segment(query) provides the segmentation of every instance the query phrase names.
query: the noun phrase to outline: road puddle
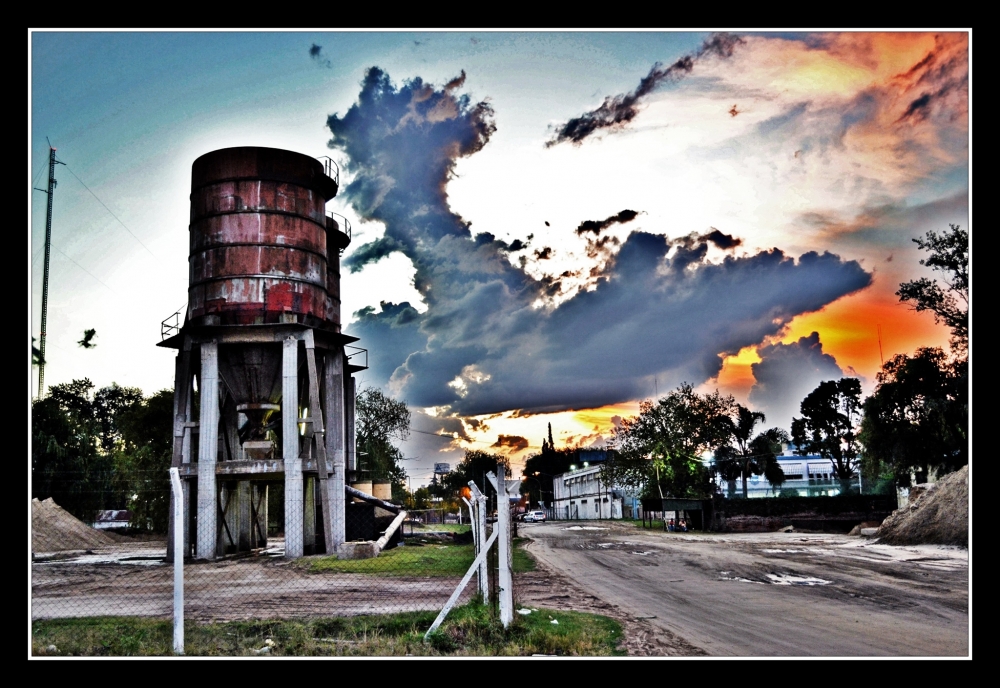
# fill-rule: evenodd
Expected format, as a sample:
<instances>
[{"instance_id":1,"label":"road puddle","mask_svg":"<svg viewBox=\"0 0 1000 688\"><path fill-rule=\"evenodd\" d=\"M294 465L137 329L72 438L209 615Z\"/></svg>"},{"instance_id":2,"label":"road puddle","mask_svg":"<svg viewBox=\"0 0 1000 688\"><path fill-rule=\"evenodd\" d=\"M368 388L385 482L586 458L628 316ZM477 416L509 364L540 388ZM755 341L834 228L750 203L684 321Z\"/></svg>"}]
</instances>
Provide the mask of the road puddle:
<instances>
[{"instance_id":1,"label":"road puddle","mask_svg":"<svg viewBox=\"0 0 1000 688\"><path fill-rule=\"evenodd\" d=\"M826 585L832 582L818 578L812 577L797 576L785 574L766 574L772 584L779 585L794 585L805 586Z\"/></svg>"}]
</instances>

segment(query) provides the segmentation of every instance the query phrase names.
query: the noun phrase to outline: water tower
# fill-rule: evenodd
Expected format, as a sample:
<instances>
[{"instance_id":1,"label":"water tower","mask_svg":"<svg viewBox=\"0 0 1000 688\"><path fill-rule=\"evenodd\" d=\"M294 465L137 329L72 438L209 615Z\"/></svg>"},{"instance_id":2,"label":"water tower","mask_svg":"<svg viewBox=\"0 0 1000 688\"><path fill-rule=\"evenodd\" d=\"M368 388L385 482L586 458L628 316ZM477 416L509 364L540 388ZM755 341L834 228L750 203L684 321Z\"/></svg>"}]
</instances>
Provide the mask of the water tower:
<instances>
[{"instance_id":1,"label":"water tower","mask_svg":"<svg viewBox=\"0 0 1000 688\"><path fill-rule=\"evenodd\" d=\"M345 539L345 481L354 468L354 373L366 367L367 351L350 345L358 340L340 332L340 254L351 241L349 225L324 209L339 189L336 165L294 152L267 148L241 147L212 151L195 160L192 167L188 304L185 311L164 322L160 346L176 349L173 462L185 480L185 553L204 559L265 546L267 539L267 484L284 483L285 557L317 552L335 552Z\"/></svg>"}]
</instances>

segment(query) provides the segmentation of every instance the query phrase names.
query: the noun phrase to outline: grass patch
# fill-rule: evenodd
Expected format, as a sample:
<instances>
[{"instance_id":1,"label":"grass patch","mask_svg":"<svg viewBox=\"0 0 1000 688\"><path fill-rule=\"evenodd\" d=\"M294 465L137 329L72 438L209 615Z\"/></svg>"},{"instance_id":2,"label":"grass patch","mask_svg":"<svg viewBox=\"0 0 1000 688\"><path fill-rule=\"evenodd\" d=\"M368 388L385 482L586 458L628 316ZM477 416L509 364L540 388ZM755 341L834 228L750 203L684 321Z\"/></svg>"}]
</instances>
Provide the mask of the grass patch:
<instances>
[{"instance_id":1,"label":"grass patch","mask_svg":"<svg viewBox=\"0 0 1000 688\"><path fill-rule=\"evenodd\" d=\"M455 608L427 644L422 637L437 615L435 611L306 620L262 620L204 624L187 623L185 631L185 654L191 656L501 656L523 656L535 654L602 656L625 654L618 648L622 633L620 625L609 618L591 614L537 610L528 615L517 614L513 624L505 630L486 606L474 603ZM172 621L166 620L114 617L83 618L34 621L32 633L32 654L36 656L163 656L172 654Z\"/></svg>"},{"instance_id":2,"label":"grass patch","mask_svg":"<svg viewBox=\"0 0 1000 688\"><path fill-rule=\"evenodd\" d=\"M415 534L423 532L438 532L461 533L469 532L472 528L467 524L418 524L404 523L402 527L404 528L404 532L409 535L411 531Z\"/></svg>"},{"instance_id":3,"label":"grass patch","mask_svg":"<svg viewBox=\"0 0 1000 688\"><path fill-rule=\"evenodd\" d=\"M304 561L310 573L358 573L385 576L445 576L462 577L471 566L475 558L474 546L470 544L456 545L429 539L424 541L408 540L406 545L386 550L373 559L343 560L332 557L321 557ZM514 538L513 543L513 572L518 573L535 570L535 559L523 549L527 538Z\"/></svg>"},{"instance_id":4,"label":"grass patch","mask_svg":"<svg viewBox=\"0 0 1000 688\"><path fill-rule=\"evenodd\" d=\"M528 538L513 538L512 568L514 573L521 573L536 570L536 559L524 549L525 545L531 540Z\"/></svg>"},{"instance_id":5,"label":"grass patch","mask_svg":"<svg viewBox=\"0 0 1000 688\"><path fill-rule=\"evenodd\" d=\"M455 545L432 541L422 543L409 541L406 545L385 550L373 559L351 560L341 560L334 557L321 557L308 561L308 571L312 573L361 573L384 576L463 576L474 561L475 553L473 545Z\"/></svg>"}]
</instances>

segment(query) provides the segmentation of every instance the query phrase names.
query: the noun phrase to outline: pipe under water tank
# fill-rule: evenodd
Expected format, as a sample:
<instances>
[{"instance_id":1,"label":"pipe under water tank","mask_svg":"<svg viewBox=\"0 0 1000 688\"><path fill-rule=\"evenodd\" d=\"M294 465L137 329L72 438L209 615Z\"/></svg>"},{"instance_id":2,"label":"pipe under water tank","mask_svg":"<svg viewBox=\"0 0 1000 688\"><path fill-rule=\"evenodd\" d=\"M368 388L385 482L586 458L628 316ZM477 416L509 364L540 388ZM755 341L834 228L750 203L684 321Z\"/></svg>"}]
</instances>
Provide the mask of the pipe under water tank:
<instances>
[{"instance_id":1,"label":"pipe under water tank","mask_svg":"<svg viewBox=\"0 0 1000 688\"><path fill-rule=\"evenodd\" d=\"M197 325L254 325L278 323L297 323L340 332L339 252L351 240L326 213L324 205L338 193L337 181L327 175L321 161L296 152L260 147L240 147L216 150L199 157L192 165L188 322Z\"/></svg>"}]
</instances>

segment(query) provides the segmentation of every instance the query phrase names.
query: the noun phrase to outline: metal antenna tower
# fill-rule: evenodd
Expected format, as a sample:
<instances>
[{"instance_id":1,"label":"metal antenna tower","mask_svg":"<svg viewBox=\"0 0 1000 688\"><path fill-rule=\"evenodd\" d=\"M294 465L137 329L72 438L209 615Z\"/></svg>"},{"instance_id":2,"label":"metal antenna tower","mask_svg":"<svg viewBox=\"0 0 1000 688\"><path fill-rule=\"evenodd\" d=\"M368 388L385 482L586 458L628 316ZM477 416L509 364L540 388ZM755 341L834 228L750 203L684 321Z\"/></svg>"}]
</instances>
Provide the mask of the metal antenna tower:
<instances>
[{"instance_id":1,"label":"metal antenna tower","mask_svg":"<svg viewBox=\"0 0 1000 688\"><path fill-rule=\"evenodd\" d=\"M46 342L47 308L51 235L52 210L53 202L53 191L57 184L54 174L55 164L65 164L55 159L56 150L49 141L49 172L47 189L35 189L47 193L47 208L44 253L43 285L41 323L39 343L39 357L38 398L42 398L44 394L44 378Z\"/></svg>"}]
</instances>

